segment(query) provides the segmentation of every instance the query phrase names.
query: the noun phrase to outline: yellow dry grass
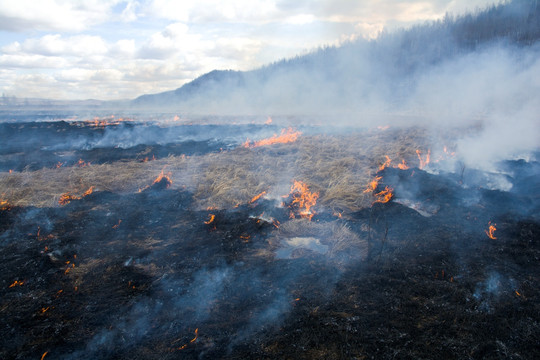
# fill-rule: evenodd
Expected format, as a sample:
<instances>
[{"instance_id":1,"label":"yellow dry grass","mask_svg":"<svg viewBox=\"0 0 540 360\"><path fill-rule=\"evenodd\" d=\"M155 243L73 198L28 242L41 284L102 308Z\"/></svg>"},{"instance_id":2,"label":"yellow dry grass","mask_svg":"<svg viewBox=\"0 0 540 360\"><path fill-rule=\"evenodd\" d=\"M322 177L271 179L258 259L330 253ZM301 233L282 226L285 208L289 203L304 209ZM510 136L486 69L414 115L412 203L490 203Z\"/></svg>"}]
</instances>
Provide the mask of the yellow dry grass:
<instances>
[{"instance_id":1,"label":"yellow dry grass","mask_svg":"<svg viewBox=\"0 0 540 360\"><path fill-rule=\"evenodd\" d=\"M318 206L342 212L356 211L373 203L372 195L362 193L387 155L397 163L404 159L416 159L415 149L425 149L425 132L418 129L367 132L346 136L328 135L302 136L294 143L274 145L248 149L240 147L233 150L191 157L175 156L148 162L127 161L98 165L6 173L0 173L0 197L15 206L58 206L58 200L62 194L68 192L78 196L94 185L94 191L134 192L151 184L163 169L172 179L172 189L185 189L192 191L200 208L212 207L225 208L248 202L254 196L264 191L277 198L288 193L293 180L304 181L312 191L319 192Z\"/></svg>"}]
</instances>

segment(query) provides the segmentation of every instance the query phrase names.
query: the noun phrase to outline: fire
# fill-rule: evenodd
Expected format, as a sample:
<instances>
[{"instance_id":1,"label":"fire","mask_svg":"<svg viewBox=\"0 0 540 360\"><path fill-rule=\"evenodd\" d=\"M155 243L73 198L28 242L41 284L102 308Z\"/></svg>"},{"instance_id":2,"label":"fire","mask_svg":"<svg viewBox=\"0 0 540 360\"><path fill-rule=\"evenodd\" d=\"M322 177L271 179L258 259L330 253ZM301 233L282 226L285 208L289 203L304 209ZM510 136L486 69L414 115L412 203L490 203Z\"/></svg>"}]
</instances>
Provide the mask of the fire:
<instances>
[{"instance_id":1,"label":"fire","mask_svg":"<svg viewBox=\"0 0 540 360\"><path fill-rule=\"evenodd\" d=\"M47 351L43 353L41 357L41 360L43 360L48 353L48 351Z\"/></svg>"},{"instance_id":2,"label":"fire","mask_svg":"<svg viewBox=\"0 0 540 360\"><path fill-rule=\"evenodd\" d=\"M11 205L8 202L8 201L1 198L0 199L0 211L6 210L10 210L11 209Z\"/></svg>"},{"instance_id":3,"label":"fire","mask_svg":"<svg viewBox=\"0 0 540 360\"><path fill-rule=\"evenodd\" d=\"M419 169L424 169L430 162L430 151L429 148L425 158L423 160L420 150L416 150L417 155L419 160Z\"/></svg>"},{"instance_id":4,"label":"fire","mask_svg":"<svg viewBox=\"0 0 540 360\"><path fill-rule=\"evenodd\" d=\"M12 288L16 286L20 286L24 285L25 281L19 281L17 280L13 282L9 287L10 288Z\"/></svg>"},{"instance_id":5,"label":"fire","mask_svg":"<svg viewBox=\"0 0 540 360\"><path fill-rule=\"evenodd\" d=\"M392 198L393 196L393 192L392 194L393 189L390 187L386 186L385 189L378 193L374 194L374 195L376 198L377 199L373 202L376 203L385 203L389 202Z\"/></svg>"},{"instance_id":6,"label":"fire","mask_svg":"<svg viewBox=\"0 0 540 360\"><path fill-rule=\"evenodd\" d=\"M266 191L264 191L260 193L252 198L249 203L253 203L266 194Z\"/></svg>"},{"instance_id":7,"label":"fire","mask_svg":"<svg viewBox=\"0 0 540 360\"><path fill-rule=\"evenodd\" d=\"M120 218L117 224L116 224L111 228L116 229L120 226L120 225L122 221Z\"/></svg>"},{"instance_id":8,"label":"fire","mask_svg":"<svg viewBox=\"0 0 540 360\"><path fill-rule=\"evenodd\" d=\"M492 225L491 220L488 224L488 230L485 230L486 235L490 238L493 239L498 239L494 236L494 232L496 231L496 225L494 222Z\"/></svg>"},{"instance_id":9,"label":"fire","mask_svg":"<svg viewBox=\"0 0 540 360\"><path fill-rule=\"evenodd\" d=\"M169 188L172 183L172 180L170 179L171 173L164 174L164 170L161 170L161 172L158 176L154 181L153 184L155 184L160 183L164 178L166 183L166 188Z\"/></svg>"},{"instance_id":10,"label":"fire","mask_svg":"<svg viewBox=\"0 0 540 360\"><path fill-rule=\"evenodd\" d=\"M377 130L378 129L383 131L388 129L391 127L388 125L384 125L386 126L377 126Z\"/></svg>"},{"instance_id":11,"label":"fire","mask_svg":"<svg viewBox=\"0 0 540 360\"><path fill-rule=\"evenodd\" d=\"M83 167L90 166L91 164L91 162L86 162L81 159L79 159L77 163L78 168L79 167Z\"/></svg>"},{"instance_id":12,"label":"fire","mask_svg":"<svg viewBox=\"0 0 540 360\"><path fill-rule=\"evenodd\" d=\"M194 332L195 333L195 337L191 340L190 339L190 343L192 343L196 341L198 337L198 328L196 328Z\"/></svg>"},{"instance_id":13,"label":"fire","mask_svg":"<svg viewBox=\"0 0 540 360\"><path fill-rule=\"evenodd\" d=\"M382 176L376 176L368 185L368 187L362 192L365 193L374 192L378 185L380 180L382 179Z\"/></svg>"},{"instance_id":14,"label":"fire","mask_svg":"<svg viewBox=\"0 0 540 360\"><path fill-rule=\"evenodd\" d=\"M203 222L208 225L212 223L215 219L215 215L213 214L209 214L210 218L208 219L210 220Z\"/></svg>"},{"instance_id":15,"label":"fire","mask_svg":"<svg viewBox=\"0 0 540 360\"><path fill-rule=\"evenodd\" d=\"M316 212L311 209L316 203L319 196L319 192L310 192L308 186L303 182L294 180L294 181L289 194L292 198L292 203L291 201L290 207L295 206L298 208L297 212L301 218L306 218L310 221ZM291 212L291 218L295 218L294 212Z\"/></svg>"},{"instance_id":16,"label":"fire","mask_svg":"<svg viewBox=\"0 0 540 360\"><path fill-rule=\"evenodd\" d=\"M388 155L385 155L386 159L384 163L379 166L378 170L381 171L383 170L390 165L391 161L391 160Z\"/></svg>"},{"instance_id":17,"label":"fire","mask_svg":"<svg viewBox=\"0 0 540 360\"><path fill-rule=\"evenodd\" d=\"M73 200L79 200L93 193L94 186L90 186L81 196L74 195L67 193L62 194L60 197L59 202L58 200L59 205L65 205L69 203Z\"/></svg>"},{"instance_id":18,"label":"fire","mask_svg":"<svg viewBox=\"0 0 540 360\"><path fill-rule=\"evenodd\" d=\"M281 143L288 143L296 141L301 134L301 132L297 131L290 127L287 129L283 129L280 135L275 134L270 138L264 139L250 143L249 139L242 145L246 148L251 148L269 145Z\"/></svg>"},{"instance_id":19,"label":"fire","mask_svg":"<svg viewBox=\"0 0 540 360\"><path fill-rule=\"evenodd\" d=\"M269 115L266 121L265 120L265 125L270 125L272 123L272 119Z\"/></svg>"},{"instance_id":20,"label":"fire","mask_svg":"<svg viewBox=\"0 0 540 360\"><path fill-rule=\"evenodd\" d=\"M57 162L56 167L57 169L61 167L66 163L62 162Z\"/></svg>"},{"instance_id":21,"label":"fire","mask_svg":"<svg viewBox=\"0 0 540 360\"><path fill-rule=\"evenodd\" d=\"M409 168L404 159L403 159L401 163L397 165L398 168L402 170L406 170L409 169Z\"/></svg>"}]
</instances>

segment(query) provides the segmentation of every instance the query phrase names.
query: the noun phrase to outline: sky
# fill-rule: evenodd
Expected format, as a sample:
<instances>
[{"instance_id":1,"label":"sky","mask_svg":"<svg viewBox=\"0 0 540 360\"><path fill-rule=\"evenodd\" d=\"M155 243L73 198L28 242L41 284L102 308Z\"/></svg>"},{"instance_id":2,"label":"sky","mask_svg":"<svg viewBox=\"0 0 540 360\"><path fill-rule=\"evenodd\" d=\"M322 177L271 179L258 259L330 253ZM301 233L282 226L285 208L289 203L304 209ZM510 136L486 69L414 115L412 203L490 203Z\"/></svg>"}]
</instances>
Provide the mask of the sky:
<instances>
[{"instance_id":1,"label":"sky","mask_svg":"<svg viewBox=\"0 0 540 360\"><path fill-rule=\"evenodd\" d=\"M0 92L5 96L75 100L93 99L106 100L132 99L140 95L172 90L214 69L251 70L270 63L310 52L322 46L335 45L359 38L374 39L383 28L389 31L444 17L447 12L455 15L484 8L496 1L489 0L191 0L0 0Z\"/></svg>"}]
</instances>

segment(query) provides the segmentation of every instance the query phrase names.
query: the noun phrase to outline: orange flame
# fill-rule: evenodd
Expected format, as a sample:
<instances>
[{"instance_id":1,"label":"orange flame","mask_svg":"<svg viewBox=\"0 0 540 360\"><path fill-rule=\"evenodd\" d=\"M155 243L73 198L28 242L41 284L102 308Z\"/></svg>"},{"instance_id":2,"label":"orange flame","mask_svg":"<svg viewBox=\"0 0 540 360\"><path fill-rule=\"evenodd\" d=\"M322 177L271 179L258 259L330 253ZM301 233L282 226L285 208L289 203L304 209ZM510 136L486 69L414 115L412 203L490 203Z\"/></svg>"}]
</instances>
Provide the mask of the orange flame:
<instances>
[{"instance_id":1,"label":"orange flame","mask_svg":"<svg viewBox=\"0 0 540 360\"><path fill-rule=\"evenodd\" d=\"M378 170L381 171L383 170L390 165L391 161L392 160L388 157L390 156L385 155L386 159L384 163L379 166Z\"/></svg>"},{"instance_id":2,"label":"orange flame","mask_svg":"<svg viewBox=\"0 0 540 360\"><path fill-rule=\"evenodd\" d=\"M266 191L264 191L259 194L255 196L251 199L249 203L253 203L266 194Z\"/></svg>"},{"instance_id":3,"label":"orange flame","mask_svg":"<svg viewBox=\"0 0 540 360\"><path fill-rule=\"evenodd\" d=\"M246 148L251 148L269 145L281 143L288 143L296 141L301 134L301 132L295 130L290 127L287 129L283 129L280 135L275 134L270 138L264 139L250 143L249 139L242 145Z\"/></svg>"},{"instance_id":4,"label":"orange flame","mask_svg":"<svg viewBox=\"0 0 540 360\"><path fill-rule=\"evenodd\" d=\"M48 353L48 351L47 351L43 353L41 357L41 360L43 360Z\"/></svg>"},{"instance_id":5,"label":"orange flame","mask_svg":"<svg viewBox=\"0 0 540 360\"><path fill-rule=\"evenodd\" d=\"M269 115L266 121L265 120L265 125L270 125L272 123L272 119Z\"/></svg>"},{"instance_id":6,"label":"orange flame","mask_svg":"<svg viewBox=\"0 0 540 360\"><path fill-rule=\"evenodd\" d=\"M13 282L9 287L10 288L12 288L16 286L20 286L24 285L25 281L19 281L17 280Z\"/></svg>"},{"instance_id":7,"label":"orange flame","mask_svg":"<svg viewBox=\"0 0 540 360\"><path fill-rule=\"evenodd\" d=\"M308 186L304 183L300 181L293 180L293 184L290 191L289 196L293 197L290 206L296 205L298 208L297 213L302 218L306 218L310 221L316 212L312 210L313 205L314 207L319 196L319 192L310 192ZM291 211L291 218L295 218L295 214Z\"/></svg>"},{"instance_id":8,"label":"orange flame","mask_svg":"<svg viewBox=\"0 0 540 360\"><path fill-rule=\"evenodd\" d=\"M91 164L91 162L86 162L81 159L79 159L77 163L78 168L79 167L83 167L90 166Z\"/></svg>"},{"instance_id":9,"label":"orange flame","mask_svg":"<svg viewBox=\"0 0 540 360\"><path fill-rule=\"evenodd\" d=\"M189 343L192 343L196 341L198 337L198 328L196 328L194 332L195 333L195 337L189 341L191 342Z\"/></svg>"},{"instance_id":10,"label":"orange flame","mask_svg":"<svg viewBox=\"0 0 540 360\"><path fill-rule=\"evenodd\" d=\"M170 179L171 173L164 174L164 170L161 170L161 172L158 176L154 181L153 184L156 184L160 182L164 179L166 180L166 187L168 188L172 184L172 180Z\"/></svg>"},{"instance_id":11,"label":"orange flame","mask_svg":"<svg viewBox=\"0 0 540 360\"><path fill-rule=\"evenodd\" d=\"M81 196L74 195L67 193L62 194L60 197L59 202L58 200L59 205L65 205L69 203L73 200L79 200L93 193L94 186L90 186L90 188L84 192Z\"/></svg>"},{"instance_id":12,"label":"orange flame","mask_svg":"<svg viewBox=\"0 0 540 360\"><path fill-rule=\"evenodd\" d=\"M425 158L425 159L422 158L420 150L416 150L417 155L419 160L419 169L424 169L430 162L430 150L429 148Z\"/></svg>"},{"instance_id":13,"label":"orange flame","mask_svg":"<svg viewBox=\"0 0 540 360\"><path fill-rule=\"evenodd\" d=\"M209 214L210 218L208 219L210 220L203 222L208 225L212 223L215 219L215 215L213 214Z\"/></svg>"},{"instance_id":14,"label":"orange flame","mask_svg":"<svg viewBox=\"0 0 540 360\"><path fill-rule=\"evenodd\" d=\"M401 163L397 165L398 168L402 170L406 170L409 169L409 168L404 159L403 159Z\"/></svg>"},{"instance_id":15,"label":"orange flame","mask_svg":"<svg viewBox=\"0 0 540 360\"><path fill-rule=\"evenodd\" d=\"M496 231L496 225L494 222L492 225L491 220L488 224L488 230L485 230L486 235L490 238L493 239L498 239L494 236L494 232Z\"/></svg>"},{"instance_id":16,"label":"orange flame","mask_svg":"<svg viewBox=\"0 0 540 360\"><path fill-rule=\"evenodd\" d=\"M385 189L378 193L374 194L374 195L376 198L377 199L373 202L376 203L385 203L389 202L392 198L393 196L393 192L392 194L393 189L390 187L386 186Z\"/></svg>"},{"instance_id":17,"label":"orange flame","mask_svg":"<svg viewBox=\"0 0 540 360\"><path fill-rule=\"evenodd\" d=\"M376 176L368 185L368 187L362 192L365 193L374 192L377 187L379 182L382 178L382 176Z\"/></svg>"},{"instance_id":18,"label":"orange flame","mask_svg":"<svg viewBox=\"0 0 540 360\"><path fill-rule=\"evenodd\" d=\"M9 210L11 209L11 205L8 202L8 201L1 198L0 199L0 209L1 211L5 210Z\"/></svg>"},{"instance_id":19,"label":"orange flame","mask_svg":"<svg viewBox=\"0 0 540 360\"><path fill-rule=\"evenodd\" d=\"M57 169L61 167L66 163L62 162L57 162L56 167Z\"/></svg>"}]
</instances>

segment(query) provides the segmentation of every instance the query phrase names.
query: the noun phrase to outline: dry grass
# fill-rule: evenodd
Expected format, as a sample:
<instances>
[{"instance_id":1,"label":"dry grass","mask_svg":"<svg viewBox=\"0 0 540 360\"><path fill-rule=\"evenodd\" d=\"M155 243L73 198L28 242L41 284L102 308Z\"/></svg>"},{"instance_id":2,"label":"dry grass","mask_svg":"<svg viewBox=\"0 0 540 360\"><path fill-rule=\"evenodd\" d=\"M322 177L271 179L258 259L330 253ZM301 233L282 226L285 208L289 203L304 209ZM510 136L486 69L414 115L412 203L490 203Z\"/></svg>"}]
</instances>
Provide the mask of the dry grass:
<instances>
[{"instance_id":1,"label":"dry grass","mask_svg":"<svg viewBox=\"0 0 540 360\"><path fill-rule=\"evenodd\" d=\"M240 147L230 151L190 157L171 157L143 163L132 161L82 167L74 167L12 173L0 173L0 196L14 206L57 206L59 197L66 191L79 196L91 186L95 187L94 191L134 192L152 183L162 169L170 173L173 189L185 188L193 192L200 208L212 207L227 208L247 202L254 196L263 191L277 198L288 193L293 180L304 181L312 191L320 192L317 207L323 207L341 212L355 211L371 204L372 194L362 194L387 154L398 163L402 159L415 160L417 148L425 149L425 133L417 128L407 130L382 131L346 136L332 136L328 135L302 136L296 142L249 149Z\"/></svg>"}]
</instances>

